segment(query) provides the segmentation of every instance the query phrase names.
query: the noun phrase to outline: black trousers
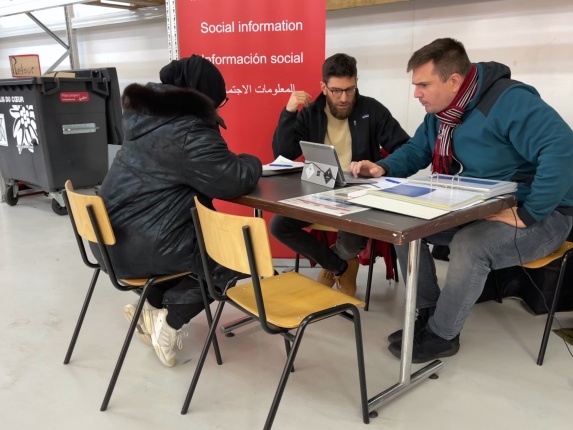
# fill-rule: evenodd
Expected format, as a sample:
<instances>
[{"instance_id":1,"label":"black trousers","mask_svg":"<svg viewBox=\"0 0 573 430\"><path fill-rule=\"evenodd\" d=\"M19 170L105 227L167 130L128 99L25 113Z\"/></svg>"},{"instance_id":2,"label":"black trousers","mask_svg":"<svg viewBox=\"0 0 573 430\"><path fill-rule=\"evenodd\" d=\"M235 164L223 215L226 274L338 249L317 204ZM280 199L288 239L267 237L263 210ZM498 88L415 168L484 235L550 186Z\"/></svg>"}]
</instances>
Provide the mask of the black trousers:
<instances>
[{"instance_id":1,"label":"black trousers","mask_svg":"<svg viewBox=\"0 0 573 430\"><path fill-rule=\"evenodd\" d=\"M171 281L151 286L147 300L153 307L160 308L166 307L168 310L167 321L170 326L175 329L179 329L199 313L204 310L204 305L200 287L197 281L189 277L186 277L180 280ZM185 297L185 303L174 304L170 303L170 297L177 297L178 302L183 294ZM209 296L209 303L213 301Z\"/></svg>"},{"instance_id":2,"label":"black trousers","mask_svg":"<svg viewBox=\"0 0 573 430\"><path fill-rule=\"evenodd\" d=\"M356 235L351 233L339 231L337 240L335 245L331 248L325 243L318 240L310 233L303 229L311 225L308 222L286 217L280 215L276 215L271 219L270 226L271 234L277 239L299 254L310 260L317 262L323 268L334 273L339 272L344 268L345 261L355 257L367 246L368 238Z\"/></svg>"},{"instance_id":3,"label":"black trousers","mask_svg":"<svg viewBox=\"0 0 573 430\"><path fill-rule=\"evenodd\" d=\"M148 302L153 306L157 308L168 308L167 322L174 329L180 328L205 309L200 286L196 280L190 277L186 277L179 280L170 281L150 287L148 298ZM212 274L215 286L221 292L229 281L240 274L217 264L213 264L214 269ZM208 302L210 303L214 300L207 294Z\"/></svg>"}]
</instances>

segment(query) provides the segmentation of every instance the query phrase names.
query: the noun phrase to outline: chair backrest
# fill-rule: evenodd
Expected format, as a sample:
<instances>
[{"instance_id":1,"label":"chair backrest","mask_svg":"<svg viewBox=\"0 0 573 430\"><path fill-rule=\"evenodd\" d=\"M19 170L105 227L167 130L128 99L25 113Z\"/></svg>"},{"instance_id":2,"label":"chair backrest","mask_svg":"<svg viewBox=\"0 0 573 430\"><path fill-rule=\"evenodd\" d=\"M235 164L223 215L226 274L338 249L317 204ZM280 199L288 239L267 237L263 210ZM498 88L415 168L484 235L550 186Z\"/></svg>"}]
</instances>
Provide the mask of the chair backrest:
<instances>
[{"instance_id":1,"label":"chair backrest","mask_svg":"<svg viewBox=\"0 0 573 430\"><path fill-rule=\"evenodd\" d=\"M100 196L80 194L74 191L71 181L67 180L65 184L65 190L69 205L78 234L83 238L91 242L98 243L97 237L87 207L91 207L100 230L103 241L105 245L114 245L116 241L115 237L103 199Z\"/></svg>"},{"instance_id":2,"label":"chair backrest","mask_svg":"<svg viewBox=\"0 0 573 430\"><path fill-rule=\"evenodd\" d=\"M249 217L226 214L214 211L204 206L195 197L195 202L207 253L212 259L223 266L241 273L251 274L247 249L245 245L244 227L248 226L253 243L254 254L257 270L259 276L274 276L274 270L270 245L265 220L257 217Z\"/></svg>"}]
</instances>

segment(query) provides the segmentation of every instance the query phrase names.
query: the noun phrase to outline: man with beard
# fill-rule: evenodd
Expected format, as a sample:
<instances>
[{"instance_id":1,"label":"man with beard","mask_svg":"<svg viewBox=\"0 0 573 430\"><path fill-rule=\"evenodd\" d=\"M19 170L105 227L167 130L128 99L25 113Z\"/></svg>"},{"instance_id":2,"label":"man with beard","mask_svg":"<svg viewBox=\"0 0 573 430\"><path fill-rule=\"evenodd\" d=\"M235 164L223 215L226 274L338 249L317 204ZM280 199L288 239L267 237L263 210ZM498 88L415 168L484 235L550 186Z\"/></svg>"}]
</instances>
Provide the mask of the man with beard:
<instances>
[{"instance_id":1,"label":"man with beard","mask_svg":"<svg viewBox=\"0 0 573 430\"><path fill-rule=\"evenodd\" d=\"M355 58L340 52L326 59L322 68L321 94L312 103L310 94L305 91L294 91L281 115L273 137L273 150L275 158L280 155L293 160L301 156L302 152L299 144L301 140L323 143L335 147L343 170L348 171L351 162L366 159L376 162L382 158L382 152L391 153L407 141L409 136L392 116L388 109L375 99L360 95L357 86L357 67ZM356 290L356 279L359 263L357 255L366 247L368 238L340 231L336 243L330 249L327 244L319 241L311 234L303 229L311 223L286 217L275 215L270 224L270 231L277 239L298 253L323 266L317 281L329 287L336 286L343 292L354 297ZM298 106L303 106L299 113Z\"/></svg>"}]
</instances>

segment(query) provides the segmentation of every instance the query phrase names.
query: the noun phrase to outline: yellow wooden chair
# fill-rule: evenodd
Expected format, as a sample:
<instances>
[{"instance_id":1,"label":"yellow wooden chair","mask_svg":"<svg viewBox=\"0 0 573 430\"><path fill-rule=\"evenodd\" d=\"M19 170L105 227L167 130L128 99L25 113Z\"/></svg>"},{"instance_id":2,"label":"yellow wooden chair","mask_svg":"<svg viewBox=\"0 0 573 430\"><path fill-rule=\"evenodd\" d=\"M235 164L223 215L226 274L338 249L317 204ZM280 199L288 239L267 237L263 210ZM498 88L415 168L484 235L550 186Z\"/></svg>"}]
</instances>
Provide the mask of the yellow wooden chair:
<instances>
[{"instance_id":1,"label":"yellow wooden chair","mask_svg":"<svg viewBox=\"0 0 573 430\"><path fill-rule=\"evenodd\" d=\"M192 213L205 272L209 274L209 257L219 264L239 272L251 274L251 282L228 288L221 293L215 289L211 277L207 277L206 284L212 297L219 302L211 327L200 357L181 414L186 413L200 376L202 368L224 306L227 302L259 321L265 333L283 336L288 356L264 428L270 429L274 419L297 354L305 330L308 325L336 315L346 316L354 322L357 354L362 416L364 423L369 422L360 315L357 306L364 306L363 302L326 287L319 283L295 272L275 275L265 221L261 218L230 215L212 211L195 199L196 205Z\"/></svg>"},{"instance_id":2,"label":"yellow wooden chair","mask_svg":"<svg viewBox=\"0 0 573 430\"><path fill-rule=\"evenodd\" d=\"M531 269L538 269L544 267L553 261L561 259L560 269L551 308L549 309L541 344L537 360L537 365L542 366L543 362L554 317L558 304L563 282L565 271L567 267L569 257L573 251L573 242L566 241L554 252L542 258L523 264L523 267Z\"/></svg>"},{"instance_id":3,"label":"yellow wooden chair","mask_svg":"<svg viewBox=\"0 0 573 430\"><path fill-rule=\"evenodd\" d=\"M132 291L140 293L140 298L130 325L100 410L106 410L129 347L151 285L191 276L190 272L167 275L159 275L144 279L118 279L116 275L108 253L107 248L116 244L116 239L103 200L100 196L76 193L69 179L65 184L63 195L83 262L94 271L77 323L65 357L64 364L68 364L70 360L100 272L103 271L108 274L114 287L121 291ZM92 263L89 259L86 250L84 240L97 243L105 264ZM204 295L207 319L210 324L212 319L206 295ZM214 346L218 364L222 364L217 342L215 337ZM201 285L201 278L196 278Z\"/></svg>"}]
</instances>

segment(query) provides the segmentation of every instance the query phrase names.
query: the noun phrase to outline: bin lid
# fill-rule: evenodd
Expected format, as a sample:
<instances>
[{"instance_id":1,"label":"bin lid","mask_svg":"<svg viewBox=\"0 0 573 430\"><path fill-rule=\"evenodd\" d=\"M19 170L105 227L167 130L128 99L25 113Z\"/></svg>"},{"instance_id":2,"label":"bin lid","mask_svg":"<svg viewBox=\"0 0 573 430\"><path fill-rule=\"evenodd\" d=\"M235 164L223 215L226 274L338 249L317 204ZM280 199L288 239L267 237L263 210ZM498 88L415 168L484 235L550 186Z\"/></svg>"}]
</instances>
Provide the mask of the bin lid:
<instances>
[{"instance_id":1,"label":"bin lid","mask_svg":"<svg viewBox=\"0 0 573 430\"><path fill-rule=\"evenodd\" d=\"M24 85L40 85L45 82L49 83L53 83L57 81L74 82L98 82L96 83L107 81L107 78L93 77L60 77L56 76L54 77L42 77L20 78L4 79L0 79L0 87L4 86L9 87Z\"/></svg>"}]
</instances>

